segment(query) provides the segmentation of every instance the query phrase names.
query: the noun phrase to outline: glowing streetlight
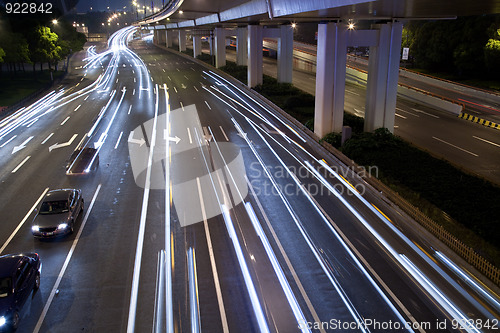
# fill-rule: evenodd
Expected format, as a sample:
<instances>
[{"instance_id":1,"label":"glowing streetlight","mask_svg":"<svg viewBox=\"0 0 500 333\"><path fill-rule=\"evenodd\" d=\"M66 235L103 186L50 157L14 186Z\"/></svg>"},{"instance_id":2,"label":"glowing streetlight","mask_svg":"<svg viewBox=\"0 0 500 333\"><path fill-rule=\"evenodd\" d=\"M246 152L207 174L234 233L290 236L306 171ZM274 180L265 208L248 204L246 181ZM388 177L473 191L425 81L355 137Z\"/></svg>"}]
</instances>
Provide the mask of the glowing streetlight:
<instances>
[{"instance_id":1,"label":"glowing streetlight","mask_svg":"<svg viewBox=\"0 0 500 333\"><path fill-rule=\"evenodd\" d=\"M57 25L58 23L57 19L53 19L52 22L54 25Z\"/></svg>"},{"instance_id":2,"label":"glowing streetlight","mask_svg":"<svg viewBox=\"0 0 500 333\"><path fill-rule=\"evenodd\" d=\"M348 27L349 30L354 30L355 28L355 24L351 22L349 22Z\"/></svg>"}]
</instances>

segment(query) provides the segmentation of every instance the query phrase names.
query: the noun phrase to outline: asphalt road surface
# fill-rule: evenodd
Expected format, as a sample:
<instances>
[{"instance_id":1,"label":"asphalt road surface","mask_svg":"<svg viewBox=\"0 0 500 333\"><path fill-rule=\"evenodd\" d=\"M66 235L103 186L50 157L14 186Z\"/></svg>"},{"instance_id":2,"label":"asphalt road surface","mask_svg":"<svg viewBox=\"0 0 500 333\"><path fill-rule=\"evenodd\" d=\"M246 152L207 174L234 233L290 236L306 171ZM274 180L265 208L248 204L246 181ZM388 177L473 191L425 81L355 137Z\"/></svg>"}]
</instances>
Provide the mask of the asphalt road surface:
<instances>
[{"instance_id":1,"label":"asphalt road surface","mask_svg":"<svg viewBox=\"0 0 500 333\"><path fill-rule=\"evenodd\" d=\"M187 58L155 47L150 40L132 39L131 29L123 29L111 39L109 49L92 46L73 58L72 71L65 81L43 100L16 113L0 125L0 208L3 214L0 236L1 254L31 251L39 253L43 264L41 286L25 306L18 332L150 332L196 331L221 332L382 332L493 331L500 312L499 300L459 266L430 238L362 181L358 179L303 134L242 87ZM42 241L33 238L30 229L35 207L49 188L81 188L87 206L75 227L75 233L65 238ZM78 176L65 176L65 163L78 144L98 149L100 165L96 172ZM464 325L473 318L475 327Z\"/></svg>"},{"instance_id":2,"label":"asphalt road surface","mask_svg":"<svg viewBox=\"0 0 500 333\"><path fill-rule=\"evenodd\" d=\"M497 184L500 184L500 165L499 161L500 147L499 130L490 128L461 119L454 115L404 98L398 97L396 105L396 113L394 133L415 145L430 152L436 156L444 159L457 166ZM481 116L487 113L486 119L498 122L499 114L493 110L498 107L475 96L469 96L458 90L452 91L446 90L441 87L427 85L420 81L400 77L399 81L417 88L454 99L466 105L465 111L477 116ZM364 117L366 96L366 87L348 82L346 82L346 88L344 110L357 116ZM315 73L294 69L292 81L293 85L306 92L315 95ZM276 59L264 57L263 68L264 74L277 78ZM227 59L236 62L235 51L227 50ZM355 66L367 70L365 66L356 61ZM471 101L468 105L464 100Z\"/></svg>"}]
</instances>

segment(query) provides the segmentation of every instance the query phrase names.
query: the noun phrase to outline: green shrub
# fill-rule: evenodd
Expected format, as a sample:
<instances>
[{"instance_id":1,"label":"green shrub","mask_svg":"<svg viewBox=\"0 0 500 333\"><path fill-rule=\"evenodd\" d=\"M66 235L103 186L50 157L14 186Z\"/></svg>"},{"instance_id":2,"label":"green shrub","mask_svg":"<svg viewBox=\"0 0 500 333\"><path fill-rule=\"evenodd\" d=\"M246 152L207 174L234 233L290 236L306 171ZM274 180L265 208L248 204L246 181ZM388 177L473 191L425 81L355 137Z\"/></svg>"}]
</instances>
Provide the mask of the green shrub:
<instances>
[{"instance_id":1,"label":"green shrub","mask_svg":"<svg viewBox=\"0 0 500 333\"><path fill-rule=\"evenodd\" d=\"M340 133L336 133L332 132L324 136L320 141L320 142L324 141L330 144L336 148L340 148L341 144L342 134Z\"/></svg>"},{"instance_id":2,"label":"green shrub","mask_svg":"<svg viewBox=\"0 0 500 333\"><path fill-rule=\"evenodd\" d=\"M314 132L314 118L311 118L307 120L304 124L308 129Z\"/></svg>"},{"instance_id":3,"label":"green shrub","mask_svg":"<svg viewBox=\"0 0 500 333\"><path fill-rule=\"evenodd\" d=\"M357 134L347 141L342 148L342 152L362 166L378 166L380 178L396 187L403 187L411 190L430 203L448 214L455 220L492 244L500 244L500 188L488 182L459 170L445 161L434 157L396 137L385 129L380 129L372 133L365 133Z\"/></svg>"},{"instance_id":4,"label":"green shrub","mask_svg":"<svg viewBox=\"0 0 500 333\"><path fill-rule=\"evenodd\" d=\"M344 126L350 126L352 129L352 133L362 133L364 129L364 118L351 114L347 112L344 112L344 117L343 122Z\"/></svg>"}]
</instances>

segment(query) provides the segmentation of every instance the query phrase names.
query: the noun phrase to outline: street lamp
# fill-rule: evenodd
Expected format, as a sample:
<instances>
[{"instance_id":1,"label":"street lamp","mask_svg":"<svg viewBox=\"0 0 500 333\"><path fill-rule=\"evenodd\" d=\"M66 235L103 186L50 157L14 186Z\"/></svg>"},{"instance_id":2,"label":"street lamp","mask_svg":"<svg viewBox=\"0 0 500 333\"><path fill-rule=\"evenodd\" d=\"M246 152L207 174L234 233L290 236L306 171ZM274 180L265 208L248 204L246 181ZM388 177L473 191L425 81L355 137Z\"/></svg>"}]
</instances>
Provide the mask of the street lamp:
<instances>
[{"instance_id":1,"label":"street lamp","mask_svg":"<svg viewBox=\"0 0 500 333\"><path fill-rule=\"evenodd\" d=\"M52 24L57 25L58 23L57 19L53 19L52 22Z\"/></svg>"}]
</instances>

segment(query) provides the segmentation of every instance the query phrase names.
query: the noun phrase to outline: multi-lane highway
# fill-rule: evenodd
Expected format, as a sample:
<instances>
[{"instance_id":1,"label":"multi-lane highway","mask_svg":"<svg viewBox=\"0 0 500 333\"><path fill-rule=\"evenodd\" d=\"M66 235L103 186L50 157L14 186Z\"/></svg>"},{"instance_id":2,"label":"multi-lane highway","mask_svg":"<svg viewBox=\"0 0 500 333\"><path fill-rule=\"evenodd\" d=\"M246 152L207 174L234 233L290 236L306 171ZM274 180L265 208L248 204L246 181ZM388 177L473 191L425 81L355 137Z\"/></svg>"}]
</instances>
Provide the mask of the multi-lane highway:
<instances>
[{"instance_id":1,"label":"multi-lane highway","mask_svg":"<svg viewBox=\"0 0 500 333\"><path fill-rule=\"evenodd\" d=\"M110 39L109 47L91 47L73 59L71 75L53 93L2 121L0 131L0 208L3 214L0 237L1 254L31 251L39 252L43 264L41 287L24 309L19 332L145 332L155 330L173 332L298 332L379 332L494 331L500 312L499 298L449 258L453 257L403 215L381 200L380 194L355 177L315 143L243 87L189 59L155 47L150 40L132 39L132 29L123 29ZM76 232L69 237L47 241L33 240L30 223L36 206L49 188L82 188L86 208L76 227ZM65 163L79 143L99 150L99 170L88 175L66 176ZM464 325L473 319L476 326Z\"/></svg>"}]
</instances>

